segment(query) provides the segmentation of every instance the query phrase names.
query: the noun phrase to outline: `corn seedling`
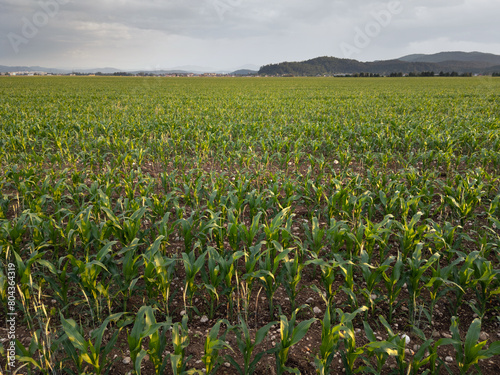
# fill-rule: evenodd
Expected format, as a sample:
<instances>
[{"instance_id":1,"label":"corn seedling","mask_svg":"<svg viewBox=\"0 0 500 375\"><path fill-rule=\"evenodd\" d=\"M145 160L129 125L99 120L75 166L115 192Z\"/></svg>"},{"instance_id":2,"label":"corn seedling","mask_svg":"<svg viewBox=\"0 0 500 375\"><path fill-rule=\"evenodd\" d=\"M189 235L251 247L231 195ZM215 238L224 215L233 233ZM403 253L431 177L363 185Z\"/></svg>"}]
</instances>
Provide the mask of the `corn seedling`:
<instances>
[{"instance_id":1,"label":"corn seedling","mask_svg":"<svg viewBox=\"0 0 500 375\"><path fill-rule=\"evenodd\" d=\"M156 352L155 349L158 349L158 344L159 336L158 331L163 327L169 327L171 322L157 323L154 314L154 310L149 306L142 306L139 310L135 318L134 325L130 332L127 332L127 337L130 353L131 362L134 367L135 373L140 375L141 371L141 362L148 353L142 347L142 343L145 338L150 337L153 343L153 353L158 354L162 354ZM161 358L155 357L155 366L161 366Z\"/></svg>"},{"instance_id":2,"label":"corn seedling","mask_svg":"<svg viewBox=\"0 0 500 375\"><path fill-rule=\"evenodd\" d=\"M343 331L349 330L346 324L352 321L358 314L367 310L367 308L363 307L350 314L346 314L339 309L332 315L330 306L327 306L322 322L321 344L318 353L315 358L315 363L318 375L325 375L329 374L329 370L335 355L339 348L341 338L345 338ZM339 324L333 325L335 320L338 320Z\"/></svg>"},{"instance_id":3,"label":"corn seedling","mask_svg":"<svg viewBox=\"0 0 500 375\"><path fill-rule=\"evenodd\" d=\"M278 375L283 375L286 371L291 373L300 374L299 370L294 368L290 368L286 366L287 361L290 348L295 345L306 335L309 328L316 320L315 318L300 322L296 326L296 314L306 306L304 305L292 312L291 320L290 318L289 322L285 315L280 315L280 332L281 340L277 345L277 349L275 353L276 359L276 370Z\"/></svg>"},{"instance_id":4,"label":"corn seedling","mask_svg":"<svg viewBox=\"0 0 500 375\"><path fill-rule=\"evenodd\" d=\"M172 368L174 375L179 375L193 373L186 370L187 363L191 357L186 357L186 349L189 345L188 326L187 328L188 320L188 316L184 315L181 323L175 323L172 327L172 331L171 335L172 343L174 351L170 355L170 359Z\"/></svg>"},{"instance_id":5,"label":"corn seedling","mask_svg":"<svg viewBox=\"0 0 500 375\"><path fill-rule=\"evenodd\" d=\"M115 330L111 338L103 348L102 341L104 333L109 323L120 319L124 313L120 313L112 315L105 319L101 326L92 332L90 340L84 340L84 334L80 326L72 319L66 319L60 314L61 323L65 334L69 342L63 343L66 350L76 361L77 368L81 368L83 362L90 364L96 374L106 374L110 371L108 354L111 352L117 340L121 328Z\"/></svg>"},{"instance_id":6,"label":"corn seedling","mask_svg":"<svg viewBox=\"0 0 500 375\"><path fill-rule=\"evenodd\" d=\"M197 259L195 255L195 251L191 251L190 253L182 253L182 258L185 270L186 276L184 290L184 297L183 295L185 309L186 313L190 313L191 309L196 309L193 305L193 300L195 292L198 290L198 286L195 282L195 278L205 264L205 259L207 251L203 252Z\"/></svg>"},{"instance_id":7,"label":"corn seedling","mask_svg":"<svg viewBox=\"0 0 500 375\"><path fill-rule=\"evenodd\" d=\"M425 285L426 280L424 277L425 272L436 262L439 260L441 254L435 253L427 259L424 258L422 254L422 244L418 244L411 258L407 257L408 270L406 275L407 279L408 291L410 295L409 311L411 324L415 324L417 311L417 300L421 292Z\"/></svg>"},{"instance_id":8,"label":"corn seedling","mask_svg":"<svg viewBox=\"0 0 500 375\"><path fill-rule=\"evenodd\" d=\"M455 342L453 345L455 349L457 363L461 374L467 374L472 366L477 366L479 360L491 358L491 357L500 355L500 341L496 341L489 345L488 349L482 349L486 346L487 341L478 342L481 331L481 320L477 318L472 322L468 330L465 338L465 342L462 342L458 326L458 319L453 316L450 329L452 337Z\"/></svg>"},{"instance_id":9,"label":"corn seedling","mask_svg":"<svg viewBox=\"0 0 500 375\"><path fill-rule=\"evenodd\" d=\"M226 341L225 342L226 331L219 337L220 326L223 321L219 320L212 328L207 336L204 347L204 354L202 360L205 365L206 374L215 374L221 363L222 358L219 352L224 349L232 349ZM229 326L227 322L224 323Z\"/></svg>"},{"instance_id":10,"label":"corn seedling","mask_svg":"<svg viewBox=\"0 0 500 375\"><path fill-rule=\"evenodd\" d=\"M272 354L275 349L273 348L265 351L259 352L253 355L255 348L263 342L272 326L278 323L276 322L272 322L260 328L256 333L253 342L251 336L247 323L240 316L239 320L239 324L231 327L231 331L235 332L237 347L239 351L240 358L243 358L243 367L237 362L234 356L226 355L227 360L234 366L240 375L250 375L254 373L257 365L264 355Z\"/></svg>"}]
</instances>

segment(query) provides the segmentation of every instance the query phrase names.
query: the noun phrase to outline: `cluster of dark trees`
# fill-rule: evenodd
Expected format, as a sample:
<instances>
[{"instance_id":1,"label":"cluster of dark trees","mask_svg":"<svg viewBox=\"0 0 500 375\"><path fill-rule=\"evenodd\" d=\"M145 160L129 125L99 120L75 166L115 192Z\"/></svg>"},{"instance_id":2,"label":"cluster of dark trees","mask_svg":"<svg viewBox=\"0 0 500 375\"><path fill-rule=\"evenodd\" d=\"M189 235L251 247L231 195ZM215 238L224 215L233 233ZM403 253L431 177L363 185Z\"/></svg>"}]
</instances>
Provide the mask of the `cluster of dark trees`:
<instances>
[{"instance_id":1,"label":"cluster of dark trees","mask_svg":"<svg viewBox=\"0 0 500 375\"><path fill-rule=\"evenodd\" d=\"M446 72L446 73L441 71L439 74L440 77L472 77L473 74L471 73L464 73L460 74L456 72L450 72L452 73Z\"/></svg>"},{"instance_id":2,"label":"cluster of dark trees","mask_svg":"<svg viewBox=\"0 0 500 375\"><path fill-rule=\"evenodd\" d=\"M354 77L359 77L363 78L370 77L381 77L381 75L377 73L365 73L361 72L363 73L356 73L349 76Z\"/></svg>"},{"instance_id":3,"label":"cluster of dark trees","mask_svg":"<svg viewBox=\"0 0 500 375\"><path fill-rule=\"evenodd\" d=\"M422 72L410 72L409 75L411 77L434 77L435 75L436 74L432 71L426 71Z\"/></svg>"}]
</instances>

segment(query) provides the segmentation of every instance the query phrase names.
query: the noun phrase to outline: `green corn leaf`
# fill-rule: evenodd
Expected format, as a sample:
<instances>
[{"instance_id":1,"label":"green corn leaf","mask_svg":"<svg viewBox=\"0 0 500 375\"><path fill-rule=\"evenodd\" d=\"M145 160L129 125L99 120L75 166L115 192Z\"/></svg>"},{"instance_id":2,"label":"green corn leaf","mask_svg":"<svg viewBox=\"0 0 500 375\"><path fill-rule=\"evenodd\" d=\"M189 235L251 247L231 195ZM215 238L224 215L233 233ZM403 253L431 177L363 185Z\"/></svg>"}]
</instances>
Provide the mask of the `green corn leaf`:
<instances>
[{"instance_id":1,"label":"green corn leaf","mask_svg":"<svg viewBox=\"0 0 500 375\"><path fill-rule=\"evenodd\" d=\"M89 345L80 333L78 327L76 323L73 319L65 319L61 312L60 317L61 321L64 331L70 340L77 349L86 354Z\"/></svg>"},{"instance_id":2,"label":"green corn leaf","mask_svg":"<svg viewBox=\"0 0 500 375\"><path fill-rule=\"evenodd\" d=\"M468 356L468 353L472 354L476 354L480 348L476 345L480 335L481 329L481 320L476 317L471 324L466 335L465 342L465 355ZM481 347L485 345L483 344Z\"/></svg>"},{"instance_id":3,"label":"green corn leaf","mask_svg":"<svg viewBox=\"0 0 500 375\"><path fill-rule=\"evenodd\" d=\"M255 337L254 345L256 346L260 344L264 339L267 335L271 327L272 327L278 323L276 321L272 321L274 322L269 323L263 327L258 330Z\"/></svg>"},{"instance_id":4,"label":"green corn leaf","mask_svg":"<svg viewBox=\"0 0 500 375\"><path fill-rule=\"evenodd\" d=\"M140 375L141 373L141 364L144 358L148 353L143 349L141 349L141 350L137 356L135 361L134 368L137 375Z\"/></svg>"}]
</instances>

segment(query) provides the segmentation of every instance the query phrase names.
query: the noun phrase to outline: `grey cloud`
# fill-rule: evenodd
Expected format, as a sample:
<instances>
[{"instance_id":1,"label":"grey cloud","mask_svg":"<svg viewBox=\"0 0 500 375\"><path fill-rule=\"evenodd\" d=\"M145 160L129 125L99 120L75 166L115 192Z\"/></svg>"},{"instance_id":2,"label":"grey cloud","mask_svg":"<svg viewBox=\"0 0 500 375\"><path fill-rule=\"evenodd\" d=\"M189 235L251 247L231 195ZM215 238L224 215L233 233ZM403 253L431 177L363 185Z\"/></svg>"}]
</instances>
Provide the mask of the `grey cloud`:
<instances>
[{"instance_id":1,"label":"grey cloud","mask_svg":"<svg viewBox=\"0 0 500 375\"><path fill-rule=\"evenodd\" d=\"M70 1L60 7L59 12L16 54L12 50L7 35L13 32L21 35L23 17L28 19L41 10L39 0L0 0L0 63L16 61L37 64L39 60L48 62L75 59L91 65L93 54L112 63L116 55L122 63L127 55L145 55L186 65L193 63L193 58L221 65L227 60L236 60L231 51L237 50L243 66L250 57L263 63L314 57L314 55L339 55L339 43L352 41L356 28L362 28L373 19L372 12L382 10L392 1L340 0L106 0ZM500 2L493 0L401 0L404 12L395 16L359 55L352 57L366 60L396 57L412 46L423 46L427 41L437 48L446 48L446 42L475 44L492 48L486 52L500 53L497 37L500 28L496 19L500 11ZM62 0L40 0L45 2Z\"/></svg>"}]
</instances>

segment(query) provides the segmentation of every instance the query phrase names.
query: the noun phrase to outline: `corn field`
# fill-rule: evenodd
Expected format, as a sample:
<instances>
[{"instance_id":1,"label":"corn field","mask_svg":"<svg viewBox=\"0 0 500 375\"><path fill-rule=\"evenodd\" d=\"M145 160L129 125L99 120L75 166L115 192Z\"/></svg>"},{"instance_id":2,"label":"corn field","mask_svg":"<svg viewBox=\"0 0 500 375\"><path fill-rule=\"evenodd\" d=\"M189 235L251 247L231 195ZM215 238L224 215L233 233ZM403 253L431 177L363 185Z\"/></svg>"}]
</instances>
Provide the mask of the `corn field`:
<instances>
[{"instance_id":1,"label":"corn field","mask_svg":"<svg viewBox=\"0 0 500 375\"><path fill-rule=\"evenodd\" d=\"M500 362L500 80L493 78L338 79L330 78L239 78L1 77L0 82L0 278L1 317L0 372L16 374L388 374L499 374Z\"/></svg>"}]
</instances>

